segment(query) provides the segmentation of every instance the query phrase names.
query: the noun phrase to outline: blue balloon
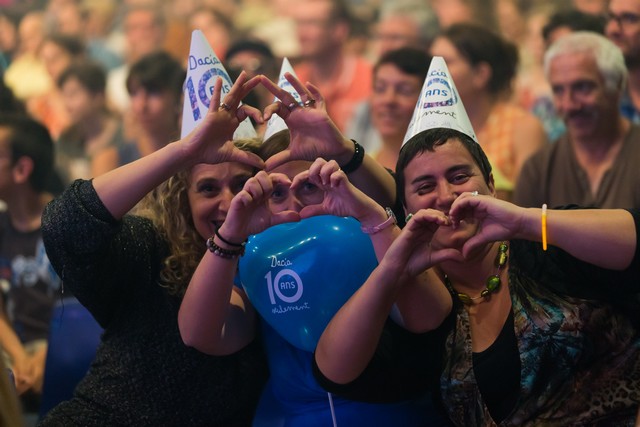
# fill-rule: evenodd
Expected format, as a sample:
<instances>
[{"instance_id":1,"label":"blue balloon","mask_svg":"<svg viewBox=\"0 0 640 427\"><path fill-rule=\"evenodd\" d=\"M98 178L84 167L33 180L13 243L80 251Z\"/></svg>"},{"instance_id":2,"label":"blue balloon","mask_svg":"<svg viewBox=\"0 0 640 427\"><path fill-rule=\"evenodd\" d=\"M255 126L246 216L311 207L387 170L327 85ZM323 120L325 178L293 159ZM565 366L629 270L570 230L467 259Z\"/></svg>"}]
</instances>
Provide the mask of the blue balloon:
<instances>
[{"instance_id":1,"label":"blue balloon","mask_svg":"<svg viewBox=\"0 0 640 427\"><path fill-rule=\"evenodd\" d=\"M243 287L253 305L264 320L291 344L303 350L314 352L318 340L332 317L351 296L366 280L378 263L369 236L361 231L359 222L352 217L318 216L291 223L274 226L259 234L251 236L246 246L246 252L239 262L239 275Z\"/></svg>"}]
</instances>

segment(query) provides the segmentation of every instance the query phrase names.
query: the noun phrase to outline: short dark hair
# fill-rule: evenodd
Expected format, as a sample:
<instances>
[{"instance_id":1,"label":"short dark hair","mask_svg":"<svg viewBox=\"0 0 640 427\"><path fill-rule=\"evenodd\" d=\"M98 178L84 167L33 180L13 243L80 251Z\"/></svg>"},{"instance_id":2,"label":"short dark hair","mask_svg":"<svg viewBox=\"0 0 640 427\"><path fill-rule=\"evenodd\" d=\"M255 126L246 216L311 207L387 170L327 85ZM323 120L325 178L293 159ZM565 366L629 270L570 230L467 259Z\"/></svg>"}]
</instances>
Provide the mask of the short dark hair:
<instances>
[{"instance_id":1,"label":"short dark hair","mask_svg":"<svg viewBox=\"0 0 640 427\"><path fill-rule=\"evenodd\" d=\"M106 72L102 66L94 61L85 60L83 61L77 61L68 66L60 75L57 82L58 87L61 88L70 78L76 78L80 83L84 87L93 94L104 93L106 86Z\"/></svg>"},{"instance_id":2,"label":"short dark hair","mask_svg":"<svg viewBox=\"0 0 640 427\"><path fill-rule=\"evenodd\" d=\"M147 54L142 57L132 65L126 81L126 86L129 93L132 93L137 87L141 87L150 92L164 92L169 91L174 93L178 98L181 96L183 84L186 77L186 72L181 64L166 51L160 50Z\"/></svg>"},{"instance_id":3,"label":"short dark hair","mask_svg":"<svg viewBox=\"0 0 640 427\"><path fill-rule=\"evenodd\" d=\"M403 73L418 77L422 82L426 78L432 57L423 50L411 47L402 47L402 48L391 50L384 53L379 59L374 66L374 76L381 65L390 64L395 66L403 72Z\"/></svg>"},{"instance_id":4,"label":"short dark hair","mask_svg":"<svg viewBox=\"0 0 640 427\"><path fill-rule=\"evenodd\" d=\"M11 162L13 166L21 157L27 156L32 160L34 165L32 174L29 178L29 182L34 189L39 192L44 192L50 189L51 180L54 174L54 144L50 134L46 127L39 122L26 115L10 114L0 114L0 128L5 128L9 130L9 142L11 153Z\"/></svg>"},{"instance_id":5,"label":"short dark hair","mask_svg":"<svg viewBox=\"0 0 640 427\"><path fill-rule=\"evenodd\" d=\"M452 140L457 140L468 150L481 172L486 183L489 184L492 167L487 157L479 143L464 133L454 129L448 128L432 128L417 134L407 141L400 151L396 167L396 178L397 194L400 202L405 206L405 182L404 171L410 161L418 155L426 151L434 152L435 148L443 145Z\"/></svg>"}]
</instances>

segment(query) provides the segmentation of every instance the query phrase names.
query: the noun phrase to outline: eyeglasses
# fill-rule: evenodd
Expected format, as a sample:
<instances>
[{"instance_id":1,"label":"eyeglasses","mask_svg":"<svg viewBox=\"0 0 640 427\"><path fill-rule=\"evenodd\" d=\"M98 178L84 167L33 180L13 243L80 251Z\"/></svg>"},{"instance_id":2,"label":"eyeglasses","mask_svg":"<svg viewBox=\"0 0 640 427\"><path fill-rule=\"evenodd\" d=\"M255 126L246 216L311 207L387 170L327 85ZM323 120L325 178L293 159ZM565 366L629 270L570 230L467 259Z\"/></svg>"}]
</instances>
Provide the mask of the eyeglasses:
<instances>
[{"instance_id":1,"label":"eyeglasses","mask_svg":"<svg viewBox=\"0 0 640 427\"><path fill-rule=\"evenodd\" d=\"M615 21L618 26L622 27L635 25L640 22L640 15L628 12L626 12L619 14L615 14L609 11L605 16L606 22Z\"/></svg>"}]
</instances>

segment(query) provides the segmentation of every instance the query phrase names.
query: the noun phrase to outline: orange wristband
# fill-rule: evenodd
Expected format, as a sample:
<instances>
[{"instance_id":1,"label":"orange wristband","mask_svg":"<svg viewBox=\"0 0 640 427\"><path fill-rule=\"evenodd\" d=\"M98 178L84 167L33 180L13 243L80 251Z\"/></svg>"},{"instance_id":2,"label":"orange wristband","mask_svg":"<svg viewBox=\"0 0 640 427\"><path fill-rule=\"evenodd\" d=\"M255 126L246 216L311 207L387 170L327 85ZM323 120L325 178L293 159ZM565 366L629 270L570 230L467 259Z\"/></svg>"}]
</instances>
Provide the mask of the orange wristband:
<instances>
[{"instance_id":1,"label":"orange wristband","mask_svg":"<svg viewBox=\"0 0 640 427\"><path fill-rule=\"evenodd\" d=\"M541 223L542 243L543 250L546 251L547 249L547 204L543 204L542 207Z\"/></svg>"}]
</instances>

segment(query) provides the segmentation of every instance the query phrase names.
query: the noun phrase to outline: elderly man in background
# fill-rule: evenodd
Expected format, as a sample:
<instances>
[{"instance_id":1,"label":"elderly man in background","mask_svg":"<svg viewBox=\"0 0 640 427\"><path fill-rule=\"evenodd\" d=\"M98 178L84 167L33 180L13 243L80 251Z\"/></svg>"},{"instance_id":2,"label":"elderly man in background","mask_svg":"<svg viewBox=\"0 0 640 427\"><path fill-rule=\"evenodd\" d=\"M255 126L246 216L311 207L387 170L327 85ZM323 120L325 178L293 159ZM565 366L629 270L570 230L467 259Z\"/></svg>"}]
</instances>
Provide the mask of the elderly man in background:
<instances>
[{"instance_id":1,"label":"elderly man in background","mask_svg":"<svg viewBox=\"0 0 640 427\"><path fill-rule=\"evenodd\" d=\"M545 56L545 72L552 88L554 103L566 126L568 133L552 145L545 147L531 157L523 166L514 195L514 203L528 207L538 207L545 203L551 206L574 204L603 208L640 208L640 173L637 166L640 159L640 128L621 115L619 105L625 86L627 72L621 51L610 41L597 33L576 32L562 38L551 46Z\"/></svg>"}]
</instances>

